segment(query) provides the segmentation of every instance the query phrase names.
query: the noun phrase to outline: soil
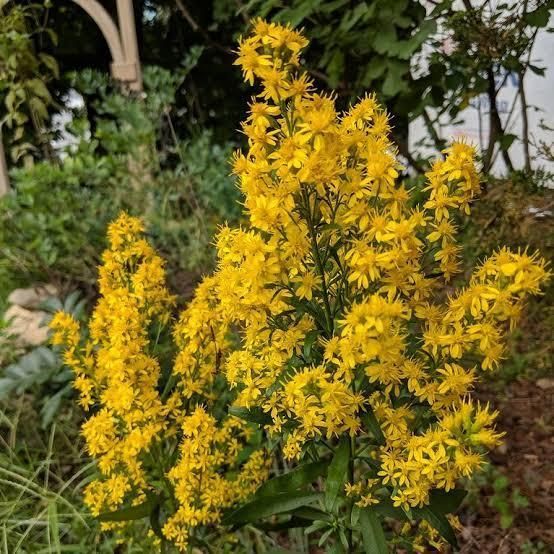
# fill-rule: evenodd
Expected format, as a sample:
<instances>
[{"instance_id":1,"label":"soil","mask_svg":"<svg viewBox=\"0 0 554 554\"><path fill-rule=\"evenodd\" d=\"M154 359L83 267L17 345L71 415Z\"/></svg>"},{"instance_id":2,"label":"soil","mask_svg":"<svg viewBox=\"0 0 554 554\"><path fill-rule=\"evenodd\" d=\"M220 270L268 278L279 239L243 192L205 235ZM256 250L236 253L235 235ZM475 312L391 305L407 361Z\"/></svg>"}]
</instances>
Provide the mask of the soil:
<instances>
[{"instance_id":1,"label":"soil","mask_svg":"<svg viewBox=\"0 0 554 554\"><path fill-rule=\"evenodd\" d=\"M486 386L476 395L482 402L488 402L499 410L498 429L507 433L504 444L490 455L495 467L509 479L511 488L517 487L529 501L528 507L515 510L513 524L507 529L502 529L498 512L488 504L493 491L489 484L481 492L478 504L460 515L464 527L459 534L462 554L476 553L493 554L539 554L554 553L554 387L544 379L540 382L517 381L498 391L498 384Z\"/></svg>"}]
</instances>

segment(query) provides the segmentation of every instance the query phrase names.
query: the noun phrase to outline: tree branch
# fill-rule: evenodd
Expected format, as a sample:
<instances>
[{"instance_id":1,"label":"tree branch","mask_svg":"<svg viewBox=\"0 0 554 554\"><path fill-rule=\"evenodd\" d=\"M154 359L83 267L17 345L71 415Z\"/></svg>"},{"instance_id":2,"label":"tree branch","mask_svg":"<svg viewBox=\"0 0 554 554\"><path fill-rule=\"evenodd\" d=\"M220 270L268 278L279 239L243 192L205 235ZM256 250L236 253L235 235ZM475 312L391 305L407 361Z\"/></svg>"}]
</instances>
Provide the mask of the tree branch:
<instances>
[{"instance_id":1,"label":"tree branch","mask_svg":"<svg viewBox=\"0 0 554 554\"><path fill-rule=\"evenodd\" d=\"M230 48L222 45L213 40L210 36L207 31L200 26L193 17L188 9L182 0L175 0L177 6L179 10L184 18L189 24L194 32L199 33L205 40L209 45L226 54L233 55L233 50Z\"/></svg>"}]
</instances>

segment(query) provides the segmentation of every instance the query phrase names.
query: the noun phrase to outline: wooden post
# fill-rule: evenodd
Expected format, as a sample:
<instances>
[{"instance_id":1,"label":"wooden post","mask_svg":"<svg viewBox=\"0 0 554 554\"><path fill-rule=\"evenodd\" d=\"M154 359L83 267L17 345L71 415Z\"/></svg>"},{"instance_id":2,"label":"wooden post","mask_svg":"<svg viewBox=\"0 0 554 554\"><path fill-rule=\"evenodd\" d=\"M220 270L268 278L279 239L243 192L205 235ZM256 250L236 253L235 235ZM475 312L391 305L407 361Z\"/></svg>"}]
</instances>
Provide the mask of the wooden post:
<instances>
[{"instance_id":1,"label":"wooden post","mask_svg":"<svg viewBox=\"0 0 554 554\"><path fill-rule=\"evenodd\" d=\"M133 5L132 0L117 0L117 7L120 35L126 62L128 65L133 66L134 72L134 79L129 82L129 88L134 91L138 92L142 92L142 78L137 41L136 28Z\"/></svg>"},{"instance_id":2,"label":"wooden post","mask_svg":"<svg viewBox=\"0 0 554 554\"><path fill-rule=\"evenodd\" d=\"M115 79L124 83L133 91L142 91L142 81L138 51L133 4L132 0L117 0L118 24L117 26L101 4L96 0L72 0L87 12L99 27L109 47L112 58L111 71L112 75Z\"/></svg>"},{"instance_id":3,"label":"wooden post","mask_svg":"<svg viewBox=\"0 0 554 554\"><path fill-rule=\"evenodd\" d=\"M9 178L5 153L2 136L1 129L0 130L0 197L3 196L9 192L10 188Z\"/></svg>"}]
</instances>

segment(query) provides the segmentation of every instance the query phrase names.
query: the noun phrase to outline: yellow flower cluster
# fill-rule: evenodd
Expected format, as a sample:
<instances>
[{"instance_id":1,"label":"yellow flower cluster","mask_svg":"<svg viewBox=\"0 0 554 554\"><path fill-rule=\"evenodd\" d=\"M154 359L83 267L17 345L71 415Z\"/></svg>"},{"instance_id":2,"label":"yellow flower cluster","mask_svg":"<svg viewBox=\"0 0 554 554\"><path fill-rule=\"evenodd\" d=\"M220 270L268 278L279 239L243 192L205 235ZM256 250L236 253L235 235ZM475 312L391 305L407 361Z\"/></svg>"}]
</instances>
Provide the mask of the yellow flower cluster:
<instances>
[{"instance_id":1,"label":"yellow flower cluster","mask_svg":"<svg viewBox=\"0 0 554 554\"><path fill-rule=\"evenodd\" d=\"M81 426L88 450L97 461L102 477L89 484L85 491L85 501L94 516L114 510L126 503L139 504L154 493L173 500L174 511L163 527L164 536L185 551L195 528L219 521L221 510L246 499L268 476L269 468L265 451L257 450L242 464L238 457L249 438L249 429L240 421L229 417L220 422L197 406L214 398L212 387L220 354L226 343L225 331L216 318L212 320L212 303L208 298L210 279L198 288L196 298L183 313L174 328L175 342L179 350L170 375L165 377L164 393L159 393L163 383L159 361L153 353L162 330L170 321L174 300L165 287L165 274L162 260L144 239L142 222L123 213L108 229L110 247L104 254L99 277L100 297L89 323L89 338L83 343L78 322L65 312L57 312L51 323L53 343L64 347L64 360L75 372L74 386L80 393L79 403L92 414ZM120 523L103 523L105 529L121 529ZM171 452L179 450L180 456L171 468ZM160 481L171 484L170 490L158 490ZM172 391L171 383L179 383L179 388Z\"/></svg>"},{"instance_id":2,"label":"yellow flower cluster","mask_svg":"<svg viewBox=\"0 0 554 554\"><path fill-rule=\"evenodd\" d=\"M460 270L455 221L458 213L467 214L480 188L473 147L461 142L454 143L427 173L426 199L418 205L414 194L397 180L402 167L388 136L389 120L372 95L363 98L345 113L338 114L333 96L318 93L298 60L307 40L291 28L257 20L251 36L240 41L237 61L247 82L261 85L242 128L248 140L248 151L235 153L233 169L242 190L250 226L243 229L222 228L217 241L219 266L210 283L219 319L240 332L240 345L223 358L222 366L229 383L240 391L236 402L243 407L261 406L273 419L267 430L283 437L285 457L299 458L310 441L349 433L380 463L379 482L388 487L396 505L407 508L428 502L430 489L448 489L481 465L483 451L497 444L500 437L493 429L494 412L472 404L469 394L479 370L464 361L464 354L479 355L484 369L495 367L501 358L506 331L516 320L526 295L536 293L547 275L544 262L536 256L500 250L477 269L468 286L444 300L445 287ZM361 506L374 503L375 481L366 478L363 486L351 482L350 495L360 497ZM373 411L384 432L385 444L378 446L362 422L365 410Z\"/></svg>"},{"instance_id":3,"label":"yellow flower cluster","mask_svg":"<svg viewBox=\"0 0 554 554\"><path fill-rule=\"evenodd\" d=\"M318 93L299 61L307 40L291 28L257 20L252 35L240 41L237 61L247 82L261 85L242 127L249 150L235 153L232 166L243 194L247 221L242 228L221 227L216 240L218 263L215 273L205 279L173 329L178 352L167 384L168 400L158 394L160 367L151 353L150 331L155 323L166 324L173 300L164 287L162 262L139 236L142 227L136 220L123 216L110 228L111 249L105 256L100 279L102 296L91 323L91 341L80 349L77 324L60 313L53 322L55 342L66 344L66 361L75 368L82 406L99 406L82 428L89 448L106 478L87 489L87 501L95 513L120 504L132 490L135 498L147 492L141 457L157 438L176 438L173 450L180 458L160 476L170 483L175 508L162 530L181 550L190 546L196 529L219 522L222 509L244 500L267 478L269 467L263 451L256 451L243 466L238 452L249 439L246 426L230 416L214 419L216 402L230 399L229 386L241 411L262 410L268 422L264 427L289 461L334 445L338 437L348 436L355 473L345 492L362 508L389 498L404 510L428 503L432 489L450 489L482 465L484 452L502 438L494 429L495 413L473 402L470 393L481 369L493 369L501 361L506 334L514 326L527 295L536 293L549 274L543 261L535 255L500 250L476 269L467 287L456 290L451 279L460 272L459 247L456 242L456 216L470 213L469 204L480 191L473 148L461 142L454 143L428 173L424 201L398 181L401 166L389 136L389 117L369 94L344 113L337 112L333 95Z\"/></svg>"},{"instance_id":4,"label":"yellow flower cluster","mask_svg":"<svg viewBox=\"0 0 554 554\"><path fill-rule=\"evenodd\" d=\"M468 287L463 289L449 300L446 310L436 312L437 318L430 320L425 333L425 347L434 357L460 359L464 354L472 352L482 358L481 367L486 370L495 368L501 359L506 328L513 329L521 312L522 302L526 295L538 293L545 278L544 262L538 259L537 254L515 253L503 248L486 260L473 276Z\"/></svg>"},{"instance_id":5,"label":"yellow flower cluster","mask_svg":"<svg viewBox=\"0 0 554 554\"><path fill-rule=\"evenodd\" d=\"M173 330L175 342L179 350L173 368L173 373L177 377L182 395L186 398L190 398L195 395L200 395L208 398L224 351L228 349L227 328L222 321L221 312L211 296L213 278L207 278L196 288L195 296L181 315Z\"/></svg>"},{"instance_id":6,"label":"yellow flower cluster","mask_svg":"<svg viewBox=\"0 0 554 554\"><path fill-rule=\"evenodd\" d=\"M431 547L438 552L444 552L444 541L437 530L433 527L425 520L421 520L414 524L408 522L403 525L400 530L400 535L404 543L408 542L415 553L422 554L427 554ZM449 514L447 518L452 528L458 531L462 529L462 525L456 516Z\"/></svg>"},{"instance_id":7,"label":"yellow flower cluster","mask_svg":"<svg viewBox=\"0 0 554 554\"><path fill-rule=\"evenodd\" d=\"M238 502L246 500L267 478L269 471L269 461L262 450L255 451L233 478L226 477L221 471L223 467L236 469L238 456L243 445L240 439L247 431L243 422L235 418L228 418L219 427L213 416L209 415L202 407L197 407L193 413L185 418L182 425L183 439L180 445L180 459L167 475L173 484L179 507L169 519L163 529L164 535L183 551L188 547L191 531L194 527L218 523L221 517L221 511Z\"/></svg>"},{"instance_id":8,"label":"yellow flower cluster","mask_svg":"<svg viewBox=\"0 0 554 554\"><path fill-rule=\"evenodd\" d=\"M74 386L80 393L80 403L87 409L94 405L99 406L83 425L82 430L89 453L98 460L99 469L105 478L93 481L85 490L85 500L94 515L119 507L130 492L134 498L147 491L147 480L143 466L143 458L157 437L166 427L166 415L178 405L177 397L173 398L173 403L163 404L157 389L160 372L159 362L150 354L151 345L150 331L168 322L174 300L165 287L165 277L162 260L141 236L142 226L140 221L123 214L110 227L108 233L111 248L104 253L99 279L100 296L90 323L90 337L84 346L80 346L78 323L62 311L56 314L51 323L54 343L65 345L64 360L75 372Z\"/></svg>"}]
</instances>

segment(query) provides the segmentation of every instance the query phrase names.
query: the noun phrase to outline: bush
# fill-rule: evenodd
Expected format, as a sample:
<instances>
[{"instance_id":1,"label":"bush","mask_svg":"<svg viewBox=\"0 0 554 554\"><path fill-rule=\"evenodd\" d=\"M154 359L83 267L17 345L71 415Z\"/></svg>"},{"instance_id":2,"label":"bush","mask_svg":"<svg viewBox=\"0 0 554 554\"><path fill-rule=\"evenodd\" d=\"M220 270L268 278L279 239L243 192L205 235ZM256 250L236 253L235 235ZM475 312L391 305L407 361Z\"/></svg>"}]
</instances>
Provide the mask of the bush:
<instances>
[{"instance_id":1,"label":"bush","mask_svg":"<svg viewBox=\"0 0 554 554\"><path fill-rule=\"evenodd\" d=\"M97 115L93 118L86 113L78 114L71 125L77 144L64 149L57 163L45 162L12 171L14 190L0 201L0 289L5 296L14 286L46 281L60 284L69 289L80 287L91 293L100 254L105 247L104 232L106 225L122 209L145 216L156 244L163 245L169 261L171 275L182 275L183 270L195 274L210 267L211 259L207 252L216 221L223 217L233 220L237 217L235 202L238 194L229 177L228 159L233 145L216 145L208 131L198 132L188 141L183 142L174 137L167 139L167 126L171 124L171 106L180 77L157 67L145 71L146 100L131 99L111 90L107 82L91 71L73 77L74 85L86 95L93 89L98 97L89 111Z\"/></svg>"},{"instance_id":2,"label":"bush","mask_svg":"<svg viewBox=\"0 0 554 554\"><path fill-rule=\"evenodd\" d=\"M398 180L400 169L389 136L389 120L372 96L366 96L344 114L336 114L333 96L315 93L298 60L307 40L292 29L258 20L251 35L240 42L238 61L246 81L262 85L243 126L249 149L234 156L233 172L238 176L248 220L244 227L222 227L217 238L218 269L201 283L172 330L176 355L165 344L175 300L166 287L163 262L144 238L142 222L123 213L108 229L110 245L100 270L100 298L90 322L90 338L81 337L78 322L62 311L53 320L54 342L65 346L64 360L73 368L81 405L90 413L82 428L89 453L97 459L98 475L84 493L91 512L118 534L132 532L135 521L149 517L152 533L144 537L154 548L174 546L183 551L195 547L225 551L229 527L253 526L261 531L302 526L310 539L340 552L387 553L387 543L423 552L446 541L456 545L452 514L466 494L457 487L482 467L486 451L502 440L494 428L495 413L473 401L470 394L482 371L494 370L501 362L505 341L529 294L536 293L549 274L539 256L500 249L475 269L465 288L452 281L461 272L455 222L481 190L472 147L455 142L427 174L426 196L420 203Z\"/></svg>"}]
</instances>

